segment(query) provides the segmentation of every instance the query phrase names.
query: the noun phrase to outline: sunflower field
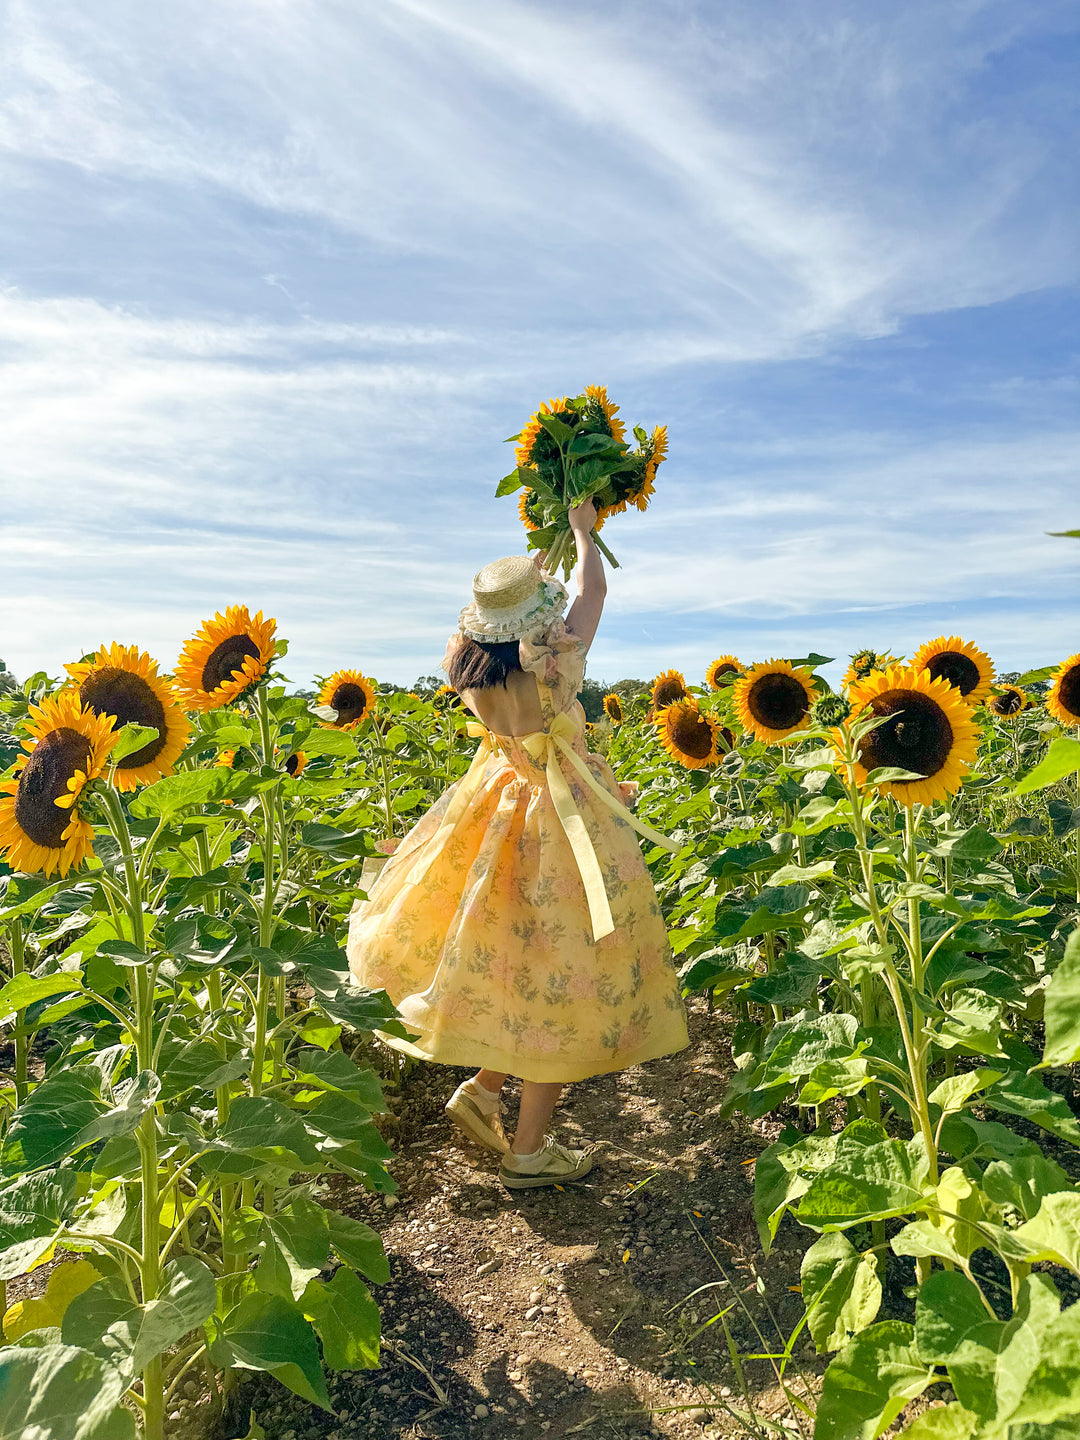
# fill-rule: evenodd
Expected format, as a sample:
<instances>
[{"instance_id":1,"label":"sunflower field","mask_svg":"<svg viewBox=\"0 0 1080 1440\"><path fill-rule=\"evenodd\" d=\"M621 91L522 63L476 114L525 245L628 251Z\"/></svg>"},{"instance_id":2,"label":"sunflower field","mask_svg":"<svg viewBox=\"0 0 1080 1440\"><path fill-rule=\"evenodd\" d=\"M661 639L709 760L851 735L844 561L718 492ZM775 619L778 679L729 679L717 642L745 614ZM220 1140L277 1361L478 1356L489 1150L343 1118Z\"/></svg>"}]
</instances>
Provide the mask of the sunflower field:
<instances>
[{"instance_id":1,"label":"sunflower field","mask_svg":"<svg viewBox=\"0 0 1080 1440\"><path fill-rule=\"evenodd\" d=\"M324 1368L363 1369L379 1362L379 1309L368 1288L389 1276L378 1233L318 1202L329 1177L340 1174L384 1194L395 1190L388 1149L371 1117L387 1109L365 1042L374 1030L401 1033L386 996L353 986L338 939L367 859L383 854L468 762L455 697L380 696L360 673L339 671L322 690L324 721L273 677L283 650L273 622L236 607L209 624L187 645L170 681L138 647L108 646L68 667L68 682L58 688L41 675L5 693L3 716L9 753L20 752L0 783L0 927L8 973L0 999L9 1039L0 1188L0 1282L47 1266L48 1283L5 1309L0 1404L5 1435L160 1436L170 1400L193 1373L219 1395L237 1370L264 1369L316 1405L328 1407Z\"/></svg>"},{"instance_id":2,"label":"sunflower field","mask_svg":"<svg viewBox=\"0 0 1080 1440\"><path fill-rule=\"evenodd\" d=\"M378 1126L393 1060L377 1035L405 1034L386 995L353 984L341 945L348 912L385 855L471 759L464 714L454 692L390 693L359 670L339 669L312 698L287 692L275 622L234 606L198 630L167 677L138 646L108 645L70 665L62 683L39 673L20 685L0 667L0 1016L6 1025L0 1166L0 1283L4 1284L0 1433L83 1440L162 1437L174 1397L194 1379L218 1410L240 1371L265 1371L314 1406L330 1409L325 1372L373 1369L380 1361L378 1289L390 1272L378 1233L333 1206L339 1183L393 1193L393 1155ZM668 669L646 690L612 689L591 732L646 820L678 842L675 853L646 846L685 989L736 1017L727 1113L778 1121L754 1172L754 1218L767 1253L782 1223L807 1233L800 1322L770 1364L817 1440L872 1440L898 1421L914 1440L1065 1440L1080 1428L1080 1112L1074 1087L1080 1044L1080 657L1003 682L977 646L945 636L905 659L864 650L835 690L822 679L820 654L749 664L722 654L697 686ZM794 1356L807 1337L830 1362L817 1394L796 1379Z\"/></svg>"},{"instance_id":3,"label":"sunflower field","mask_svg":"<svg viewBox=\"0 0 1080 1440\"><path fill-rule=\"evenodd\" d=\"M712 663L700 688L667 670L631 716L614 696L608 761L640 782L645 817L686 842L678 856L651 856L684 986L734 1011L734 1074L724 1108L757 1119L776 1113L787 1123L755 1165L754 1213L766 1254L786 1216L815 1236L802 1263L803 1320L773 1360L782 1385L804 1329L820 1354L836 1353L813 1400L792 1379L791 1404L813 1411L815 1440L863 1440L883 1434L912 1401L948 1383L950 1400L915 1417L903 1432L919 1440L1064 1440L1080 1427L1080 1123L1075 1080L1080 1041L1080 656L997 685L988 655L956 637L941 637L904 661L868 650L855 656L837 693L816 673L827 657L816 655L745 666L729 654Z\"/></svg>"}]
</instances>

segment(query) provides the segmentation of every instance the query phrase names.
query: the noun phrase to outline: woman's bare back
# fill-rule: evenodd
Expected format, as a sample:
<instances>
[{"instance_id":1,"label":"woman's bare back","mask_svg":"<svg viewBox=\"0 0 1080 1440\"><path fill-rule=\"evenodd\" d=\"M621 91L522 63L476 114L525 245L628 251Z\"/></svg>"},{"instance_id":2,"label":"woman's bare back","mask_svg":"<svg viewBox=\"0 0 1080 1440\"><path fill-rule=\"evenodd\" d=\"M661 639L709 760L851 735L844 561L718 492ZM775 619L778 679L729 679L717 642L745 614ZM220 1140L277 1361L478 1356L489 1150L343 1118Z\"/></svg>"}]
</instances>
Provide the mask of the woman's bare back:
<instances>
[{"instance_id":1,"label":"woman's bare back","mask_svg":"<svg viewBox=\"0 0 1080 1440\"><path fill-rule=\"evenodd\" d=\"M517 671L508 675L506 686L500 685L480 690L463 690L460 695L467 706L493 734L505 736L522 736L544 729L546 723L541 709L536 679L532 673Z\"/></svg>"}]
</instances>

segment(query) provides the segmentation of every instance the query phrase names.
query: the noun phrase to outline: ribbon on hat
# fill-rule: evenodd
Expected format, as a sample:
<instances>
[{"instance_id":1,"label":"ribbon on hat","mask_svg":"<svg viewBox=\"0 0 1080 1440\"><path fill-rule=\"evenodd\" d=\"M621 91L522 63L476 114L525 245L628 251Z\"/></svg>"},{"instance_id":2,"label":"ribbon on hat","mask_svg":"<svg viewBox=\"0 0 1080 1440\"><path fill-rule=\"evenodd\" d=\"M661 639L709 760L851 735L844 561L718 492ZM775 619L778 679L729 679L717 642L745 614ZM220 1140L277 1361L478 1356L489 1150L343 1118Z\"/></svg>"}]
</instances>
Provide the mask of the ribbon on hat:
<instances>
[{"instance_id":1,"label":"ribbon on hat","mask_svg":"<svg viewBox=\"0 0 1080 1440\"><path fill-rule=\"evenodd\" d=\"M614 932L615 926L604 881L595 849L559 760L566 759L597 798L618 817L651 842L673 853L679 849L677 844L636 817L624 804L600 784L589 767L572 746L578 729L566 711L556 716L547 730L516 738L532 759L545 767L546 780L560 824L570 844L584 888L595 942ZM468 771L462 778L434 836L424 846L425 853L409 873L407 884L420 885L433 861L466 813L482 781L484 769L495 747L495 737L481 722L469 721L466 728L468 735L481 741Z\"/></svg>"}]
</instances>

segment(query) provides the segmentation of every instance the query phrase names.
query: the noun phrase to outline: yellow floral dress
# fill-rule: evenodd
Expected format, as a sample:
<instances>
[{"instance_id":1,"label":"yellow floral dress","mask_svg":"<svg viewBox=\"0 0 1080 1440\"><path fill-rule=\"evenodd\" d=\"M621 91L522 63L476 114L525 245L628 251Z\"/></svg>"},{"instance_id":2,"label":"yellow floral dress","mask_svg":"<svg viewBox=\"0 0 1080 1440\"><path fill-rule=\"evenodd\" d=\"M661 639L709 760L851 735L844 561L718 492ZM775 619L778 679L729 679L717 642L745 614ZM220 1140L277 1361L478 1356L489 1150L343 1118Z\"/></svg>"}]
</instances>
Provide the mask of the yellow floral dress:
<instances>
[{"instance_id":1,"label":"yellow floral dress","mask_svg":"<svg viewBox=\"0 0 1080 1440\"><path fill-rule=\"evenodd\" d=\"M657 899L634 829L661 843L663 839L628 813L610 767L583 745L585 715L576 699L584 674L585 649L558 621L538 640L519 644L522 668L536 676L545 729L524 737L498 737L476 722L469 729L481 739L472 767L414 827L350 917L349 964L357 983L386 990L416 1041L386 1037L388 1044L420 1058L456 1065L483 1067L533 1081L568 1082L628 1067L677 1050L688 1044L685 1014Z\"/></svg>"}]
</instances>

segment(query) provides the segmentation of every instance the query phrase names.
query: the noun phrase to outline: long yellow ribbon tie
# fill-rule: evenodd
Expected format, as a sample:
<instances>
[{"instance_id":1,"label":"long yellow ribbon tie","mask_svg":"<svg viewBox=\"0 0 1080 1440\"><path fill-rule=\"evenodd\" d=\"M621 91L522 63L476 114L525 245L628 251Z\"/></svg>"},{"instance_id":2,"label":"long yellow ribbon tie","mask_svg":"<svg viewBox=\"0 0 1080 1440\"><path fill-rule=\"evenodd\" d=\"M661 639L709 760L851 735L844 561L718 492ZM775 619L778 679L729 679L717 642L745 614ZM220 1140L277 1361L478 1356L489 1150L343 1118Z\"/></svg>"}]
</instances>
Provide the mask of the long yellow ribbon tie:
<instances>
[{"instance_id":1,"label":"long yellow ribbon tie","mask_svg":"<svg viewBox=\"0 0 1080 1440\"><path fill-rule=\"evenodd\" d=\"M566 711L555 717L549 729L516 738L530 756L545 767L547 783L559 821L571 846L585 890L595 942L614 932L615 927L603 875L589 834L559 760L565 757L595 796L615 815L652 843L674 853L680 846L636 817L623 803L602 786L572 745L578 729ZM469 721L466 728L468 735L481 741L469 769L459 782L437 831L423 847L424 853L412 868L406 884L420 885L434 860L473 802L494 747L492 734L479 722Z\"/></svg>"},{"instance_id":2,"label":"long yellow ribbon tie","mask_svg":"<svg viewBox=\"0 0 1080 1440\"><path fill-rule=\"evenodd\" d=\"M478 721L469 721L466 726L467 735L481 740L469 769L457 784L457 788L438 829L424 847L424 854L411 871L406 883L410 885L420 884L437 855L441 853L444 844L468 810L482 780L484 769L493 749L491 732Z\"/></svg>"},{"instance_id":3,"label":"long yellow ribbon tie","mask_svg":"<svg viewBox=\"0 0 1080 1440\"><path fill-rule=\"evenodd\" d=\"M545 764L547 782L558 817L572 849L585 890L595 942L612 933L615 928L601 869L588 831L559 762L560 756L566 758L598 799L645 838L671 852L678 851L678 845L637 818L597 780L588 766L572 746L578 729L568 713L564 712L555 717L548 731L536 732L521 739L522 745L534 760Z\"/></svg>"}]
</instances>

